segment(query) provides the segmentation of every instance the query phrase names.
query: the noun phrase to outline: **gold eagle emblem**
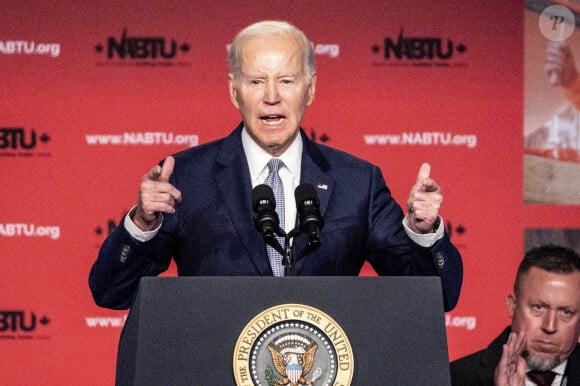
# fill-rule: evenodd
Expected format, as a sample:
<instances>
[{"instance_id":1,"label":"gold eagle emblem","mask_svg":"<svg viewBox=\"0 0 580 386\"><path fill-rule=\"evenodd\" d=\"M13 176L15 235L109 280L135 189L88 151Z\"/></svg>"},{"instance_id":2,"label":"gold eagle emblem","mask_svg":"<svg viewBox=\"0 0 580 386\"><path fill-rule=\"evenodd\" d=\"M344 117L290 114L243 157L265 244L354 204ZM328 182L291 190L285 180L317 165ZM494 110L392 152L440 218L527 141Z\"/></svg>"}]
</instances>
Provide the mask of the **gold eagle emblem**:
<instances>
[{"instance_id":1,"label":"gold eagle emblem","mask_svg":"<svg viewBox=\"0 0 580 386\"><path fill-rule=\"evenodd\" d=\"M285 349L280 351L272 344L268 345L268 349L271 353L273 365L277 371L284 379L275 383L275 386L283 386L288 385L292 386L305 385L313 385L315 380L306 380L305 376L309 374L314 364L315 354L318 347L315 342L310 347L305 350L300 347L294 350L290 349Z\"/></svg>"}]
</instances>

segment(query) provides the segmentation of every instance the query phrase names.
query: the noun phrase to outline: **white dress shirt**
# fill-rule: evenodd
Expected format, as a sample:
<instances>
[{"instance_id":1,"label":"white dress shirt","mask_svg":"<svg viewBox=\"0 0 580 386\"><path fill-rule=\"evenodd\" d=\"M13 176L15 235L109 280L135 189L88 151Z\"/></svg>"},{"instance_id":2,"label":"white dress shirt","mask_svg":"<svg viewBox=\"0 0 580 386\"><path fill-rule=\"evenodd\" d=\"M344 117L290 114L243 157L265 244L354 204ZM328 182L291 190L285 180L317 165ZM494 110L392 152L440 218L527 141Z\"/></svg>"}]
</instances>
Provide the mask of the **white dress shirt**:
<instances>
[{"instance_id":1,"label":"white dress shirt","mask_svg":"<svg viewBox=\"0 0 580 386\"><path fill-rule=\"evenodd\" d=\"M278 172L283 184L284 189L285 207L285 218L284 231L288 233L293 230L296 223L297 210L294 193L296 188L300 183L301 163L301 158L303 145L301 136L299 134L287 150L283 154L278 157L283 163ZM264 183L269 173L268 163L273 157L254 142L245 129L242 130L242 143L248 164L252 184L252 188Z\"/></svg>"}]
</instances>

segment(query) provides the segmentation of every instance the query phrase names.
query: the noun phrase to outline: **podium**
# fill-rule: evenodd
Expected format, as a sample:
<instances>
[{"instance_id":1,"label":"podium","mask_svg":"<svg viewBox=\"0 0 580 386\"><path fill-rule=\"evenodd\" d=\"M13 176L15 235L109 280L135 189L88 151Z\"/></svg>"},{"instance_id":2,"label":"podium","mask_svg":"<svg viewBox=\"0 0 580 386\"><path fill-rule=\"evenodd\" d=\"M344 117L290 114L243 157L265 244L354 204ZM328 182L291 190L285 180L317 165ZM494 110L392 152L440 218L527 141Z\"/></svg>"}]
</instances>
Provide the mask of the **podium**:
<instances>
[{"instance_id":1,"label":"podium","mask_svg":"<svg viewBox=\"0 0 580 386\"><path fill-rule=\"evenodd\" d=\"M258 362L268 360L267 370L279 380L292 375L273 372L272 357L279 352L291 357L287 342L299 336L301 354L294 354L294 363L299 355L302 362L302 378L315 381L312 385L450 385L446 332L440 279L435 277L146 277L141 280L136 300L129 314L120 339L117 360L116 385L220 385L273 385L274 381L261 381L251 376L263 373ZM303 353L308 343L321 359L317 364ZM276 341L275 335L288 325L295 329ZM341 370L348 372L348 381L338 380ZM323 355L330 356L330 365L322 363ZM306 375L308 361L313 369ZM323 378L333 374L337 379ZM314 337L305 336L314 331ZM245 368L246 363L254 369Z\"/></svg>"}]
</instances>

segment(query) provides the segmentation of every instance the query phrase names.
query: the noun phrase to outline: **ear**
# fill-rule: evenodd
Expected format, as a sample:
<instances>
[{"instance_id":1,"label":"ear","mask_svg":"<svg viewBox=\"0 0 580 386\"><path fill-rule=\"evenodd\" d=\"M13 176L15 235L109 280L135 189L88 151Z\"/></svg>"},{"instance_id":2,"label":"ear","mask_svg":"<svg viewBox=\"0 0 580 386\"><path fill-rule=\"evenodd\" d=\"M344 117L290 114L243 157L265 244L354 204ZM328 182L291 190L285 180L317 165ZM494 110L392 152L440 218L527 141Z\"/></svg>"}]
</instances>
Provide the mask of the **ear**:
<instances>
[{"instance_id":1,"label":"ear","mask_svg":"<svg viewBox=\"0 0 580 386\"><path fill-rule=\"evenodd\" d=\"M231 101L236 108L239 109L239 104L237 99L238 95L238 92L235 86L236 86L236 82L234 78L234 74L230 73L228 76L229 89L230 97Z\"/></svg>"},{"instance_id":2,"label":"ear","mask_svg":"<svg viewBox=\"0 0 580 386\"><path fill-rule=\"evenodd\" d=\"M309 106L313 102L315 94L316 84L316 74L315 72L312 76L309 87L308 88L308 97L306 105Z\"/></svg>"},{"instance_id":3,"label":"ear","mask_svg":"<svg viewBox=\"0 0 580 386\"><path fill-rule=\"evenodd\" d=\"M514 293L510 293L510 294L506 296L506 305L508 312L509 317L512 319L515 312L516 306L516 298Z\"/></svg>"}]
</instances>

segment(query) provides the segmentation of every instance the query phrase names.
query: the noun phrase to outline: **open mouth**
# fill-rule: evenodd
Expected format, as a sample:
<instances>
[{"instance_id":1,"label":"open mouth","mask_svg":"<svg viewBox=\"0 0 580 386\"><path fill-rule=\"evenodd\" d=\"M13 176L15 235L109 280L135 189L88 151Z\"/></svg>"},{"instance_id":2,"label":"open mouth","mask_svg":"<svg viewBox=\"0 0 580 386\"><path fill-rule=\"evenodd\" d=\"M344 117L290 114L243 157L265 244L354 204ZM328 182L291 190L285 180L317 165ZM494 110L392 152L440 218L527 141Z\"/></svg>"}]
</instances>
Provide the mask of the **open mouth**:
<instances>
[{"instance_id":1,"label":"open mouth","mask_svg":"<svg viewBox=\"0 0 580 386\"><path fill-rule=\"evenodd\" d=\"M271 114L273 115L266 115L260 116L260 120L264 123L268 125L276 125L281 123L285 118L285 116L283 115Z\"/></svg>"}]
</instances>

